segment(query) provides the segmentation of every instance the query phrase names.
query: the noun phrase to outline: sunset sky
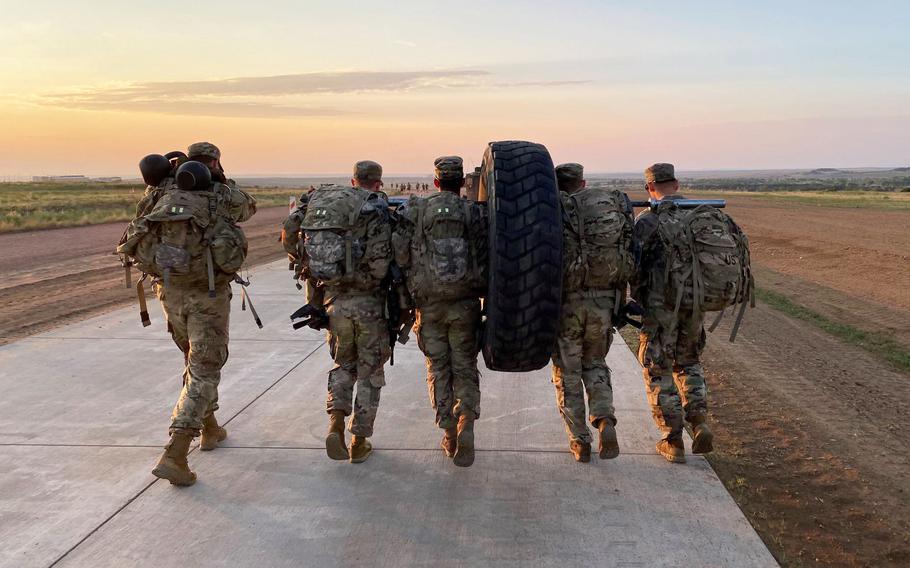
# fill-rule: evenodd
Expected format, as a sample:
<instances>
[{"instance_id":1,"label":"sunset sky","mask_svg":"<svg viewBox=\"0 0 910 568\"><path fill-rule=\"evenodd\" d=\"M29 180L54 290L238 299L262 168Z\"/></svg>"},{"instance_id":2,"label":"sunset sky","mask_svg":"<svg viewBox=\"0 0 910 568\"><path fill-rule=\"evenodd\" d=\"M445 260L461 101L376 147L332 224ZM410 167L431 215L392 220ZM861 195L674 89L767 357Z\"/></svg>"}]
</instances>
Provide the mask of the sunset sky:
<instances>
[{"instance_id":1,"label":"sunset sky","mask_svg":"<svg viewBox=\"0 0 910 568\"><path fill-rule=\"evenodd\" d=\"M469 165L478 165L486 141L522 138L547 144L556 161L579 161L591 172L639 171L654 161L673 161L682 169L910 166L910 3L877 1L457 2L302 2L298 1L216 2L19 2L0 0L0 176L50 174L133 175L142 155L184 148L192 141L209 140L222 147L224 164L231 176L347 173L356 159L377 159L389 173L430 173L434 156L460 153Z\"/></svg>"}]
</instances>

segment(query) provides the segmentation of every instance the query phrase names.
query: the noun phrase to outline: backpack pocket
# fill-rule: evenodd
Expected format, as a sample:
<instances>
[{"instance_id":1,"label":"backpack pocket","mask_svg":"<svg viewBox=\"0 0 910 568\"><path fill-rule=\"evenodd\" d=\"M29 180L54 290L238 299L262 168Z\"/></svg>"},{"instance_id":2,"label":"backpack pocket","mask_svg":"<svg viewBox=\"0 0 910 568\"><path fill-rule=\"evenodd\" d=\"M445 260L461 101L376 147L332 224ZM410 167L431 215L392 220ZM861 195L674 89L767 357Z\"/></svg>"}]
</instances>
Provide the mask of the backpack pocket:
<instances>
[{"instance_id":1,"label":"backpack pocket","mask_svg":"<svg viewBox=\"0 0 910 568\"><path fill-rule=\"evenodd\" d=\"M305 249L309 259L310 274L317 279L327 283L339 283L345 274L345 237L331 230L319 230L317 231L305 231Z\"/></svg>"},{"instance_id":2,"label":"backpack pocket","mask_svg":"<svg viewBox=\"0 0 910 568\"><path fill-rule=\"evenodd\" d=\"M736 244L732 237L728 234L704 234L696 237L696 251L700 273L702 300L702 308L706 311L719 311L736 302L741 271L741 263Z\"/></svg>"},{"instance_id":3,"label":"backpack pocket","mask_svg":"<svg viewBox=\"0 0 910 568\"><path fill-rule=\"evenodd\" d=\"M248 242L243 232L238 227L223 221L216 230L211 245L213 263L218 269L227 274L234 274L240 270L246 258L248 250Z\"/></svg>"},{"instance_id":4,"label":"backpack pocket","mask_svg":"<svg viewBox=\"0 0 910 568\"><path fill-rule=\"evenodd\" d=\"M466 277L468 270L468 246L465 239L457 237L439 238L429 240L430 264L433 272L439 282L444 283L453 283L462 281Z\"/></svg>"}]
</instances>

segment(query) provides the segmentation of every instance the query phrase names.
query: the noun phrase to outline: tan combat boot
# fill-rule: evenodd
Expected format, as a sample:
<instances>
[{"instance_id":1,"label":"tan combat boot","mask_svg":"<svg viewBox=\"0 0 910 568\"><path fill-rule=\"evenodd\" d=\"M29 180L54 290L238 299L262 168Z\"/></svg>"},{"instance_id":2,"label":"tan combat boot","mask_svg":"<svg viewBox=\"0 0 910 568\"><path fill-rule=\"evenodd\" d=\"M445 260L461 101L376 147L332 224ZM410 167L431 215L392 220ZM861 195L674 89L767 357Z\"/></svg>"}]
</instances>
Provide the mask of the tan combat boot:
<instances>
[{"instance_id":1,"label":"tan combat boot","mask_svg":"<svg viewBox=\"0 0 910 568\"><path fill-rule=\"evenodd\" d=\"M457 429L453 427L445 429L445 433L440 445L448 458L452 458L455 456L457 447Z\"/></svg>"},{"instance_id":2,"label":"tan combat boot","mask_svg":"<svg viewBox=\"0 0 910 568\"><path fill-rule=\"evenodd\" d=\"M706 415L696 415L691 418L690 423L692 425L693 441L692 450L693 454L705 454L713 451L713 434L708 426L706 422Z\"/></svg>"},{"instance_id":3,"label":"tan combat boot","mask_svg":"<svg viewBox=\"0 0 910 568\"><path fill-rule=\"evenodd\" d=\"M665 439L659 441L656 446L657 452L670 462L675 463L686 463L684 445L681 437L677 437L669 440Z\"/></svg>"},{"instance_id":4,"label":"tan combat boot","mask_svg":"<svg viewBox=\"0 0 910 568\"><path fill-rule=\"evenodd\" d=\"M475 459L474 440L474 432L473 428L475 419L475 415L470 411L464 411L459 417L457 426L456 449L453 462L456 466L463 467L468 467L472 465Z\"/></svg>"},{"instance_id":5,"label":"tan combat boot","mask_svg":"<svg viewBox=\"0 0 910 568\"><path fill-rule=\"evenodd\" d=\"M368 439L365 437L354 435L352 439L352 442L350 450L350 463L361 463L367 460L372 451L372 446Z\"/></svg>"},{"instance_id":6,"label":"tan combat boot","mask_svg":"<svg viewBox=\"0 0 910 568\"><path fill-rule=\"evenodd\" d=\"M573 455L576 462L586 463L590 462L591 456L591 443L572 441L570 444L570 451Z\"/></svg>"},{"instance_id":7,"label":"tan combat boot","mask_svg":"<svg viewBox=\"0 0 910 568\"><path fill-rule=\"evenodd\" d=\"M171 435L169 443L165 447L165 451L152 472L156 477L168 480L171 484L179 486L190 486L194 484L197 476L188 468L187 456L193 436L189 433L176 432Z\"/></svg>"},{"instance_id":8,"label":"tan combat boot","mask_svg":"<svg viewBox=\"0 0 910 568\"><path fill-rule=\"evenodd\" d=\"M599 438L599 459L612 459L617 457L620 452L615 427L611 419L607 418L603 418L598 422Z\"/></svg>"},{"instance_id":9,"label":"tan combat boot","mask_svg":"<svg viewBox=\"0 0 910 568\"><path fill-rule=\"evenodd\" d=\"M201 451L209 451L218 447L219 443L226 439L227 433L225 429L219 425L214 415L213 413L204 419L203 424L203 428L201 432L200 447Z\"/></svg>"},{"instance_id":10,"label":"tan combat boot","mask_svg":"<svg viewBox=\"0 0 910 568\"><path fill-rule=\"evenodd\" d=\"M340 461L349 459L349 454L345 439L344 427L345 425L345 416L343 411L334 410L330 414L329 430L325 441L327 454L331 459Z\"/></svg>"}]
</instances>

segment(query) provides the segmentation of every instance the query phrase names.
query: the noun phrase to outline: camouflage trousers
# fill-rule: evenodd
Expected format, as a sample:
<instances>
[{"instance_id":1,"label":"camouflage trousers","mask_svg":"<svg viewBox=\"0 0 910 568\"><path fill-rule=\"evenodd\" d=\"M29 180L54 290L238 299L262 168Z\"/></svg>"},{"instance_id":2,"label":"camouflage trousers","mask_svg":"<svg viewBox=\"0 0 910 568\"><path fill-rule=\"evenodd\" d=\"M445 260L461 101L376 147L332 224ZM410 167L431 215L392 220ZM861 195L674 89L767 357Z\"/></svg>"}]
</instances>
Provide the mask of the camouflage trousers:
<instances>
[{"instance_id":1,"label":"camouflage trousers","mask_svg":"<svg viewBox=\"0 0 910 568\"><path fill-rule=\"evenodd\" d=\"M640 335L639 360L642 365L648 400L656 424L666 439L676 438L682 435L685 419L691 420L693 416L707 414L707 388L702 367L699 360L706 342L703 313L693 315L681 313L675 325L673 309L659 305L647 308Z\"/></svg>"},{"instance_id":2,"label":"camouflage trousers","mask_svg":"<svg viewBox=\"0 0 910 568\"><path fill-rule=\"evenodd\" d=\"M592 439L586 420L586 414L595 428L601 419L609 419L616 425L610 370L605 360L612 341L612 318L614 306L614 295L594 298L569 293L564 301L556 349L553 355L552 381L556 389L558 409L563 418L570 441L591 443ZM586 412L585 391L587 391L588 408Z\"/></svg>"},{"instance_id":3,"label":"camouflage trousers","mask_svg":"<svg viewBox=\"0 0 910 568\"><path fill-rule=\"evenodd\" d=\"M385 385L384 364L389 358L388 332L383 303L378 297L363 294L357 295L343 294L336 297L327 310L329 317L328 344L335 364L328 377L327 412L341 411L347 416L353 414L349 427L351 433L358 436L371 437L380 399L380 390ZM353 394L356 384L356 400Z\"/></svg>"},{"instance_id":4,"label":"camouflage trousers","mask_svg":"<svg viewBox=\"0 0 910 568\"><path fill-rule=\"evenodd\" d=\"M479 371L477 366L478 340L477 336L481 318L479 298L471 298L450 302L436 302L420 307L417 311L416 335L419 347L426 357L427 377L430 401L436 413L436 425L444 429L456 427L459 416L468 411L479 417L480 407Z\"/></svg>"},{"instance_id":5,"label":"camouflage trousers","mask_svg":"<svg viewBox=\"0 0 910 568\"><path fill-rule=\"evenodd\" d=\"M229 281L216 285L216 298L210 298L206 287L180 287L173 285L166 288L160 283L156 284L156 292L164 311L172 338L184 355L183 387L172 413L171 433L177 430L187 430L197 436L202 429L203 419L218 409L218 388L222 369L228 358L229 321L232 293Z\"/></svg>"}]
</instances>

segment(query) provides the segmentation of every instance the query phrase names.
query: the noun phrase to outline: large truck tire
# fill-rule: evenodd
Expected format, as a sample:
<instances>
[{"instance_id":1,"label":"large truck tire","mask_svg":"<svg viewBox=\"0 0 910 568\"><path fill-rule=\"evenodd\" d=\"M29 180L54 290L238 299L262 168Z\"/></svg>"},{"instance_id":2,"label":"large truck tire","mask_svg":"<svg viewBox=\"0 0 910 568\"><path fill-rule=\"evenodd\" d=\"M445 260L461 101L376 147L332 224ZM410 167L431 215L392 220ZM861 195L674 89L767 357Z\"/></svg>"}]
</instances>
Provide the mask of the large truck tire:
<instances>
[{"instance_id":1,"label":"large truck tire","mask_svg":"<svg viewBox=\"0 0 910 568\"><path fill-rule=\"evenodd\" d=\"M485 300L486 324L482 350L486 367L496 371L523 372L540 369L548 364L554 348L559 324L561 301L563 249L562 236L562 215L552 159L544 145L520 141L491 142L484 155L480 179L479 198L487 202L489 214L489 262L488 293Z\"/></svg>"}]
</instances>

